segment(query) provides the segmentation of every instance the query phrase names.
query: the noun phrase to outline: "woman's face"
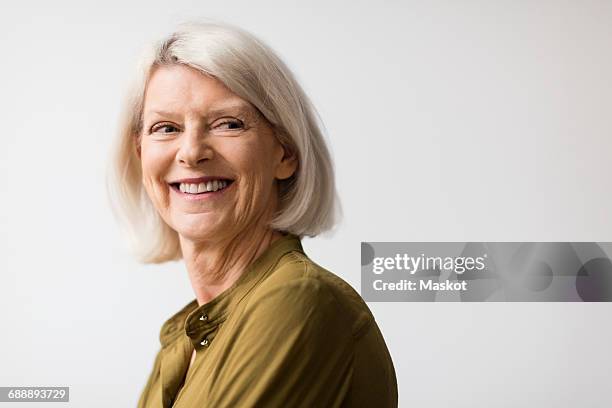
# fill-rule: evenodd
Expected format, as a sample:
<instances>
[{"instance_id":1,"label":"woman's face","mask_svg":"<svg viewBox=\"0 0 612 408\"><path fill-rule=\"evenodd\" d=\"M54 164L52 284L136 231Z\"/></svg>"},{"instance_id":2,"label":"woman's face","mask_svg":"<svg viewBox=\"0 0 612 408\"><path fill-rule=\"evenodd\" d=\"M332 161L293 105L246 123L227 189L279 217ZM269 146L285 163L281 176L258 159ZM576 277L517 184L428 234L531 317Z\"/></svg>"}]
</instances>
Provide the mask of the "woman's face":
<instances>
[{"instance_id":1,"label":"woman's face","mask_svg":"<svg viewBox=\"0 0 612 408\"><path fill-rule=\"evenodd\" d=\"M184 65L157 66L149 79L145 95L143 113L143 128L140 135L140 154L144 187L160 215L166 223L183 237L195 241L217 240L230 237L268 221L277 205L277 193L276 180L290 177L296 169L297 161L292 157L285 157L285 151L276 138L267 120L249 103L232 92L219 81Z\"/></svg>"}]
</instances>

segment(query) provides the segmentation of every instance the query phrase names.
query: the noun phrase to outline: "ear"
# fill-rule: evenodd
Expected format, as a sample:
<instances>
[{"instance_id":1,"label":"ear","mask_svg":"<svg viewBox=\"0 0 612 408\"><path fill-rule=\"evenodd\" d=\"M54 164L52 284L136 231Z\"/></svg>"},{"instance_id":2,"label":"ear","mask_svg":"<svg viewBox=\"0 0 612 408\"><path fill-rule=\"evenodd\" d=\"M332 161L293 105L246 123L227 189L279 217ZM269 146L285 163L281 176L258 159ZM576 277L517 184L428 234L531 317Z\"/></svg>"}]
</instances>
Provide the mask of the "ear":
<instances>
[{"instance_id":1,"label":"ear","mask_svg":"<svg viewBox=\"0 0 612 408\"><path fill-rule=\"evenodd\" d=\"M277 148L278 155L282 157L280 161L277 166L275 177L280 180L286 179L290 177L294 174L297 169L298 165L298 158L296 153L291 149L285 147L278 143Z\"/></svg>"}]
</instances>

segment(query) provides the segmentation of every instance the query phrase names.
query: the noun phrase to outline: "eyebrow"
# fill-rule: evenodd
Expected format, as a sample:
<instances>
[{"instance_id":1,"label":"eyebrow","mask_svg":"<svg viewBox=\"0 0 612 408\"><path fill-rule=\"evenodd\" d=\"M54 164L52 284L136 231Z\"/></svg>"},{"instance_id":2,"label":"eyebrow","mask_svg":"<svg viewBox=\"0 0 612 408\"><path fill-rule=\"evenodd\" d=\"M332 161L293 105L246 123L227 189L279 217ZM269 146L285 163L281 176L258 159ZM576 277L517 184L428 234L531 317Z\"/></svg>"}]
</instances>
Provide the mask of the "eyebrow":
<instances>
[{"instance_id":1,"label":"eyebrow","mask_svg":"<svg viewBox=\"0 0 612 408\"><path fill-rule=\"evenodd\" d=\"M226 112L235 110L247 113L252 113L256 111L256 110L251 104L247 102L240 101L238 102L229 103L225 105L221 104L219 107L215 107L207 112L207 116L213 116L221 114Z\"/></svg>"},{"instance_id":2,"label":"eyebrow","mask_svg":"<svg viewBox=\"0 0 612 408\"><path fill-rule=\"evenodd\" d=\"M249 114L257 114L257 109L252 106L251 104L243 102L239 102L237 103L232 103L215 107L211 109L206 112L205 117L216 116L233 111L238 111ZM160 116L171 117L178 116L175 112L163 110L164 109L154 109L145 112L145 114L155 114Z\"/></svg>"}]
</instances>

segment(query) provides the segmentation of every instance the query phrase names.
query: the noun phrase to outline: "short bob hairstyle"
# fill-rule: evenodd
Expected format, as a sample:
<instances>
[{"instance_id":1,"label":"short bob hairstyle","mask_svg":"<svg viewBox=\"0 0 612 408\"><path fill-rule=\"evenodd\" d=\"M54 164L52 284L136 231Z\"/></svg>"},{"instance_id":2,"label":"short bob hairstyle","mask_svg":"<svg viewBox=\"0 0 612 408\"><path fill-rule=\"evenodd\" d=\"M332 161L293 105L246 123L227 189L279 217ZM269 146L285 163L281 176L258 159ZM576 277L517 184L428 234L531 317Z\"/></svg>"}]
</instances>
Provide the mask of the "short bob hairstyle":
<instances>
[{"instance_id":1,"label":"short bob hairstyle","mask_svg":"<svg viewBox=\"0 0 612 408\"><path fill-rule=\"evenodd\" d=\"M130 248L142 263L159 263L181 259L182 255L177 232L168 226L158 214L143 187L141 165L137 150L142 127L143 104L146 86L153 68L164 65L184 64L217 79L233 92L253 105L270 123L280 143L291 152L297 153L298 165L296 172L288 179L279 181L279 208L268 226L274 229L299 235L312 237L332 229L343 215L335 185L334 167L322 133L323 125L316 110L290 70L270 48L252 34L226 23L205 21L181 23L174 32L148 46L140 57L136 74L130 85L122 107L118 136L113 146L107 176L107 186L111 207L130 242Z\"/></svg>"}]
</instances>

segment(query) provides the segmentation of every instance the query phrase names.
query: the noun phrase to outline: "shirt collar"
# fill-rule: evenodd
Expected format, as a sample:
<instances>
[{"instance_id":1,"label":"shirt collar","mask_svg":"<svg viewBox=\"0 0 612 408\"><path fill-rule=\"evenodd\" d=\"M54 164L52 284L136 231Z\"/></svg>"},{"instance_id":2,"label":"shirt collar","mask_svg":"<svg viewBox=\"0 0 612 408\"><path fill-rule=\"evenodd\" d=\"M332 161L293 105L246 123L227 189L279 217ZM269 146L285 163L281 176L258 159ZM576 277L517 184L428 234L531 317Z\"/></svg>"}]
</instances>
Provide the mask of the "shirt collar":
<instances>
[{"instance_id":1,"label":"shirt collar","mask_svg":"<svg viewBox=\"0 0 612 408\"><path fill-rule=\"evenodd\" d=\"M225 320L231 311L261 280L267 276L283 255L293 251L304 252L300 239L297 235L288 233L275 241L250 264L234 284L209 302L199 306L195 298L164 323L160 332L160 341L163 348L171 343L183 332L189 337L196 348L200 346L204 338L210 340L216 327Z\"/></svg>"}]
</instances>

